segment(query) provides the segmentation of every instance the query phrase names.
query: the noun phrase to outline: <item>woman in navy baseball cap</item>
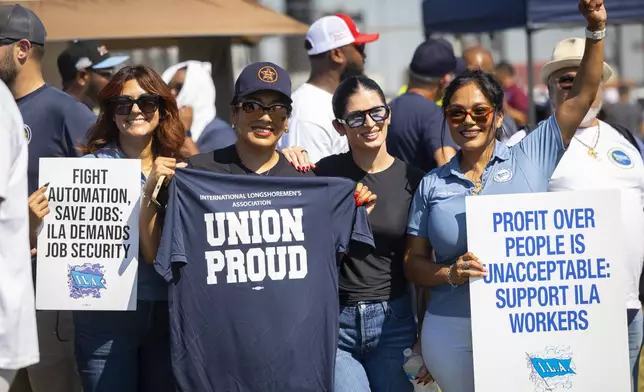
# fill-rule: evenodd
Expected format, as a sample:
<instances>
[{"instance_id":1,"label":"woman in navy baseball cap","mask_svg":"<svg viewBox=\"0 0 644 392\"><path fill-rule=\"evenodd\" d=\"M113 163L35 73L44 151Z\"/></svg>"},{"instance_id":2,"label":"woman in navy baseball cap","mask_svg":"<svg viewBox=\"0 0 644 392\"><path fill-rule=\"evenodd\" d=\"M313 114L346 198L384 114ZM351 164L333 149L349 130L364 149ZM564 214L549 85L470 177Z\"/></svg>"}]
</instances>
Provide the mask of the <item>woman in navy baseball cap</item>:
<instances>
[{"instance_id":1,"label":"woman in navy baseball cap","mask_svg":"<svg viewBox=\"0 0 644 392\"><path fill-rule=\"evenodd\" d=\"M189 165L196 168L217 172L240 173L267 175L296 176L303 174L281 154L276 151L277 142L287 130L288 120L291 113L291 83L289 74L278 65L268 62L259 62L250 65L243 69L235 84L233 97L230 107L230 120L238 138L235 144L209 153L196 155L190 159Z\"/></svg>"}]
</instances>

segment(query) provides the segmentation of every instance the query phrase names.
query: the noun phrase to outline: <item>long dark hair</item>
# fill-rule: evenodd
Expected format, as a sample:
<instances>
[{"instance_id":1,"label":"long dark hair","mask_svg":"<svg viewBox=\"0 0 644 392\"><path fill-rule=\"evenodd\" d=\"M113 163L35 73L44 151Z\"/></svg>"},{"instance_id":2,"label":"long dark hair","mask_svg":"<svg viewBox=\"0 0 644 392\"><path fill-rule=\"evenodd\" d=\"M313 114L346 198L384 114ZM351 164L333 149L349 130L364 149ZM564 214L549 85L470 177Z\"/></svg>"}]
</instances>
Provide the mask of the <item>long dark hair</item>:
<instances>
[{"instance_id":1,"label":"long dark hair","mask_svg":"<svg viewBox=\"0 0 644 392\"><path fill-rule=\"evenodd\" d=\"M114 108L111 99L120 95L124 85L127 81L135 79L146 92L159 95L160 99L159 112L159 126L153 131L152 140L152 153L155 158L159 156L177 158L182 158L181 148L185 140L185 131L179 117L179 111L176 101L167 85L157 72L146 66L125 66L111 77L110 81L100 92L98 96L100 111L96 124L90 128L87 134L88 144L76 148L81 152L86 154L94 152L112 143L117 143L119 139L119 131L114 121Z\"/></svg>"},{"instance_id":2,"label":"long dark hair","mask_svg":"<svg viewBox=\"0 0 644 392\"><path fill-rule=\"evenodd\" d=\"M334 115L338 120L344 117L349 99L361 88L368 91L372 91L377 93L385 106L387 103L384 92L374 80L362 75L350 77L342 81L336 89L332 98L332 106Z\"/></svg>"},{"instance_id":3,"label":"long dark hair","mask_svg":"<svg viewBox=\"0 0 644 392\"><path fill-rule=\"evenodd\" d=\"M469 70L457 76L447 87L444 94L442 108L445 119L448 116L446 112L450 105L454 94L461 88L469 84L475 84L488 101L494 110L494 114L491 127L495 127L499 115L503 113L504 91L502 86L493 74L476 69L477 70ZM502 126L495 130L495 139L500 140L504 131ZM446 124L443 122L441 136L441 145L443 146Z\"/></svg>"}]
</instances>

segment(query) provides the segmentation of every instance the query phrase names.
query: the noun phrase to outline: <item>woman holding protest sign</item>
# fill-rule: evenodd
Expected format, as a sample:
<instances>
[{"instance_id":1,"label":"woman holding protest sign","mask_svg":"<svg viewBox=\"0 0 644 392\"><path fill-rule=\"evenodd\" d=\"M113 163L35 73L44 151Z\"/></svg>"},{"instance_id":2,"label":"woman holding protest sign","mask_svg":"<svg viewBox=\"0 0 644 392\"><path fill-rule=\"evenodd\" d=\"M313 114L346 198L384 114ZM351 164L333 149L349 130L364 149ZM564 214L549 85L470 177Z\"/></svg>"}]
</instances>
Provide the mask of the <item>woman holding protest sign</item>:
<instances>
[{"instance_id":1,"label":"woman holding protest sign","mask_svg":"<svg viewBox=\"0 0 644 392\"><path fill-rule=\"evenodd\" d=\"M139 235L140 249L140 262L138 271L137 310L132 312L74 311L76 357L85 392L112 391L175 391L170 358L169 326L166 282L154 271L149 258L151 246L159 221L150 226L140 225ZM88 143L80 149L90 158L121 159L141 159L141 184L144 189L141 207L141 219L149 210L146 190L153 188L156 184L149 180L155 161L161 160L166 165L172 167L181 166L181 149L184 142L184 131L175 99L167 86L156 72L145 66L127 66L118 71L99 94L100 112L98 120L88 133Z\"/></svg>"},{"instance_id":2,"label":"woman holding protest sign","mask_svg":"<svg viewBox=\"0 0 644 392\"><path fill-rule=\"evenodd\" d=\"M587 21L587 37L583 59L572 87L554 115L542 123L518 144L510 148L497 141L503 119L503 88L492 75L479 71L471 71L457 77L446 89L443 108L451 135L460 148L459 153L446 165L431 172L423 179L414 198L407 231L409 235L405 260L406 275L413 283L431 287L432 297L426 313L422 334L423 356L428 368L445 392L470 392L474 390L469 292L468 280L472 277L485 276L487 272L478 258L467 250L465 218L465 195L545 192L550 178L562 153L571 140L595 98L602 76L606 12L602 0L580 0L579 9Z\"/></svg>"}]
</instances>

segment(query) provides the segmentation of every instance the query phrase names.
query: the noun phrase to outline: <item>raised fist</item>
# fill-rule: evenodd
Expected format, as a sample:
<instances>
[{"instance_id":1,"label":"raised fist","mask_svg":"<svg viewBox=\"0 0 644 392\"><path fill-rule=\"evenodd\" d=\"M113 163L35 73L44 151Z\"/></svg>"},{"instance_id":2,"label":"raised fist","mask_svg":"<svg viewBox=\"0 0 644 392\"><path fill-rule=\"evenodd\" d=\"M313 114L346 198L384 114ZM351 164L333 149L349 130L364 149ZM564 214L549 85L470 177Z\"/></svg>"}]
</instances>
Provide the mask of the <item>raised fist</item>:
<instances>
[{"instance_id":1,"label":"raised fist","mask_svg":"<svg viewBox=\"0 0 644 392\"><path fill-rule=\"evenodd\" d=\"M588 25L588 29L591 31L596 31L603 30L606 25L607 15L606 10L604 6L604 0L580 0L578 8L580 12L584 17L587 21Z\"/></svg>"}]
</instances>

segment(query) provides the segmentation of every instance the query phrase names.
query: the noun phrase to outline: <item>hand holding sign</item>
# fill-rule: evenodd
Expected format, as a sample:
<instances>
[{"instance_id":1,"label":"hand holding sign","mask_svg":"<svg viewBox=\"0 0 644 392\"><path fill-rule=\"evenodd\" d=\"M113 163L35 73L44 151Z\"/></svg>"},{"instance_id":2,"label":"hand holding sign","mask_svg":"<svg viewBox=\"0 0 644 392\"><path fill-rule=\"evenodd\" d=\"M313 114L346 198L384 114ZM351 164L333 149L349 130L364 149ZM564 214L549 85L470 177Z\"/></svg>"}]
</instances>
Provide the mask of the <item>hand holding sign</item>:
<instances>
[{"instance_id":1,"label":"hand holding sign","mask_svg":"<svg viewBox=\"0 0 644 392\"><path fill-rule=\"evenodd\" d=\"M599 31L604 29L606 25L607 15L606 10L604 6L604 0L580 0L578 8L581 14L584 16L588 23L588 29L591 31Z\"/></svg>"},{"instance_id":2,"label":"hand holding sign","mask_svg":"<svg viewBox=\"0 0 644 392\"><path fill-rule=\"evenodd\" d=\"M33 249L36 247L36 241L39 229L42 223L43 218L50 212L47 198L45 193L47 189L48 184L45 184L30 195L28 199L29 213L30 242Z\"/></svg>"},{"instance_id":3,"label":"hand holding sign","mask_svg":"<svg viewBox=\"0 0 644 392\"><path fill-rule=\"evenodd\" d=\"M482 265L477 257L470 252L468 252L460 257L456 262L449 267L448 280L452 285L462 285L472 277L483 277L487 276L487 269Z\"/></svg>"}]
</instances>

